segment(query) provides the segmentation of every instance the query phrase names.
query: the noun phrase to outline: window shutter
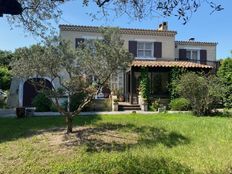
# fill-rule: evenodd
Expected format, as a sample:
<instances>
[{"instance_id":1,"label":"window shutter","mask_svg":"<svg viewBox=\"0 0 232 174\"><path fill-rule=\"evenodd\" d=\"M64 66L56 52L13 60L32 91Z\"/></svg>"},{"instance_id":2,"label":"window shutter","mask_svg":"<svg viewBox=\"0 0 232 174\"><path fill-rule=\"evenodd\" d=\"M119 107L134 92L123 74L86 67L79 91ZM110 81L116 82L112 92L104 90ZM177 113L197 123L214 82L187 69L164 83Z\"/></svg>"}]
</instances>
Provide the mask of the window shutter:
<instances>
[{"instance_id":1,"label":"window shutter","mask_svg":"<svg viewBox=\"0 0 232 174\"><path fill-rule=\"evenodd\" d=\"M207 50L200 50L200 63L203 64L207 64Z\"/></svg>"},{"instance_id":2,"label":"window shutter","mask_svg":"<svg viewBox=\"0 0 232 174\"><path fill-rule=\"evenodd\" d=\"M129 41L128 45L129 43L129 52L132 53L134 57L137 57L137 41Z\"/></svg>"},{"instance_id":3,"label":"window shutter","mask_svg":"<svg viewBox=\"0 0 232 174\"><path fill-rule=\"evenodd\" d=\"M84 42L84 39L82 38L76 38L75 41L75 48L77 48L80 44L80 43Z\"/></svg>"},{"instance_id":4,"label":"window shutter","mask_svg":"<svg viewBox=\"0 0 232 174\"><path fill-rule=\"evenodd\" d=\"M186 49L179 49L179 60L186 60L187 59L186 54Z\"/></svg>"},{"instance_id":5,"label":"window shutter","mask_svg":"<svg viewBox=\"0 0 232 174\"><path fill-rule=\"evenodd\" d=\"M154 57L157 58L161 58L162 56L162 42L154 42Z\"/></svg>"}]
</instances>

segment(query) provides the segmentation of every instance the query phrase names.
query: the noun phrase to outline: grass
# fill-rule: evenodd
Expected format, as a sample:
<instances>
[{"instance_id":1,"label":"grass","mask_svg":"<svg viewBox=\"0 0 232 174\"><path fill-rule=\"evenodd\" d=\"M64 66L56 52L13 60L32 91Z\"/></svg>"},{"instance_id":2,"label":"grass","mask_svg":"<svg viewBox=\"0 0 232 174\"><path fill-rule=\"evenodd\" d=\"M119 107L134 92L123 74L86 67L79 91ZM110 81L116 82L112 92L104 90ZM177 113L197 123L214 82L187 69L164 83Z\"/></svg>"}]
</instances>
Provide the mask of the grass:
<instances>
[{"instance_id":1,"label":"grass","mask_svg":"<svg viewBox=\"0 0 232 174\"><path fill-rule=\"evenodd\" d=\"M232 118L208 117L196 117L186 114L170 114L148 115L133 114L129 115L118 115L88 116L76 117L74 122L75 126L73 135L64 135L65 130L64 119L61 117L35 117L23 119L7 118L0 118L0 174L17 173L35 173L79 174L94 174L98 173L121 174L160 173L164 174L169 173L232 173Z\"/></svg>"}]
</instances>

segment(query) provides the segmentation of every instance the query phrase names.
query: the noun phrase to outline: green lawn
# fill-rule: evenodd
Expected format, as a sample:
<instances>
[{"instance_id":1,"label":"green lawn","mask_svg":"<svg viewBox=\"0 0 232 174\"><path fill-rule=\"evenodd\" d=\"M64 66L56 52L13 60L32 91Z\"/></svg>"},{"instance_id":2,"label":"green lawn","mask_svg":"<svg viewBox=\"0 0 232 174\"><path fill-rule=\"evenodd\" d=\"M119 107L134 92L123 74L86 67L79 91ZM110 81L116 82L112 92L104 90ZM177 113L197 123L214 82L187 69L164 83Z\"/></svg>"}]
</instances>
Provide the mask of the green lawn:
<instances>
[{"instance_id":1,"label":"green lawn","mask_svg":"<svg viewBox=\"0 0 232 174\"><path fill-rule=\"evenodd\" d=\"M170 114L148 115L132 114L130 115L83 116L75 118L75 132L71 135L65 135L64 119L61 117L40 117L23 119L7 118L0 118L0 174L16 173L40 174L45 173L70 174L77 173L94 174L98 173L121 174L160 173L164 174L169 173L232 173L232 118L208 117L196 117L184 114Z\"/></svg>"}]
</instances>

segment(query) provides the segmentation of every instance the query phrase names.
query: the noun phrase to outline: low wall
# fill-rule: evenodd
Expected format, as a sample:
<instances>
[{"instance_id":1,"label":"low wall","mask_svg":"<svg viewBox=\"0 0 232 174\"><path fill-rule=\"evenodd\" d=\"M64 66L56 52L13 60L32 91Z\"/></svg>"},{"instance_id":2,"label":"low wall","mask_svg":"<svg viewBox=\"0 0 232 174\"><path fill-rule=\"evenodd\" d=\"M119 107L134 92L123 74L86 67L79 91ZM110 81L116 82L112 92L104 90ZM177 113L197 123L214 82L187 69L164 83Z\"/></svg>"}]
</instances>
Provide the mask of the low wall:
<instances>
[{"instance_id":1,"label":"low wall","mask_svg":"<svg viewBox=\"0 0 232 174\"><path fill-rule=\"evenodd\" d=\"M85 112L86 111L112 111L111 101L110 97L109 99L97 99L93 100L90 104L85 107L83 111Z\"/></svg>"}]
</instances>

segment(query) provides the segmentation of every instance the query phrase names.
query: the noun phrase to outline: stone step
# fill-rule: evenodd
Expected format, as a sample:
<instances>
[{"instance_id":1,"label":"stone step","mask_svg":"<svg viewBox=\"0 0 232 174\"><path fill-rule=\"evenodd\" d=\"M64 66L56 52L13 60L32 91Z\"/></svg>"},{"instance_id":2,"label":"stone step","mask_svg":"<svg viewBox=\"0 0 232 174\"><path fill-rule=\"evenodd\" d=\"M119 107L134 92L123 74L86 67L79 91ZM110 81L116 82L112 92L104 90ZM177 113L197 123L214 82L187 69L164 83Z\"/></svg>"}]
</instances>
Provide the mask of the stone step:
<instances>
[{"instance_id":1,"label":"stone step","mask_svg":"<svg viewBox=\"0 0 232 174\"><path fill-rule=\"evenodd\" d=\"M138 105L119 105L119 111L124 111L131 110L129 111L137 110L141 110L140 106Z\"/></svg>"}]
</instances>

